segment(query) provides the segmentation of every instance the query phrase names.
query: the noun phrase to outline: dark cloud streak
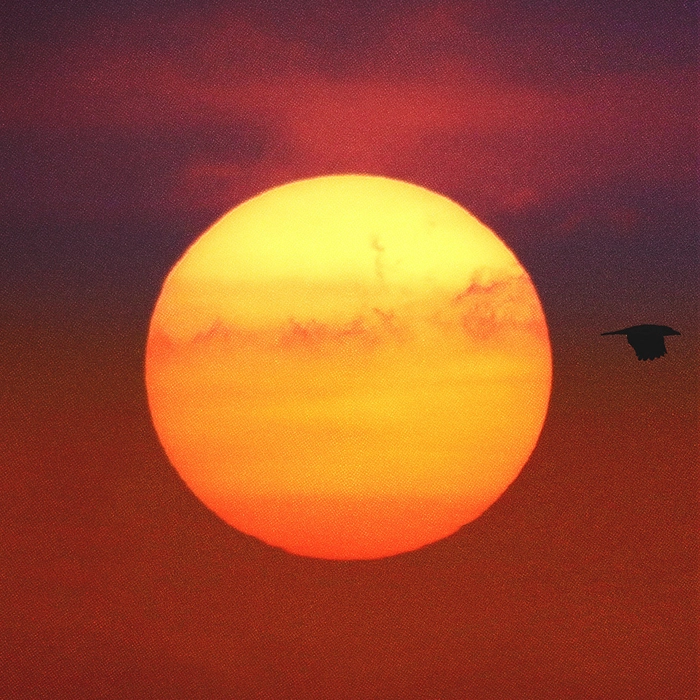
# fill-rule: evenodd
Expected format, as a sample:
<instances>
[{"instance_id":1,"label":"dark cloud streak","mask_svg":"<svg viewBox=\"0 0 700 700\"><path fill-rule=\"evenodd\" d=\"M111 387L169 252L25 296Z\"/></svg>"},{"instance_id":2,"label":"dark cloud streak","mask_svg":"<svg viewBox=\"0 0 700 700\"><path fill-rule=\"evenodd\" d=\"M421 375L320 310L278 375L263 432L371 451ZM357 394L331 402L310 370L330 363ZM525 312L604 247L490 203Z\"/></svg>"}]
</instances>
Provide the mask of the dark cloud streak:
<instances>
[{"instance_id":1,"label":"dark cloud streak","mask_svg":"<svg viewBox=\"0 0 700 700\"><path fill-rule=\"evenodd\" d=\"M465 205L494 211L530 207L568 197L571 191L630 176L646 181L688 181L694 173L694 110L696 87L692 65L696 54L687 41L694 24L685 7L656 9L649 4L592 11L564 3L555 14L538 5L514 4L506 8L488 3L395 6L384 2L373 8L331 2L311 7L255 4L197 10L176 4L158 10L77 5L46 11L43 24L56 30L51 42L28 21L37 4L9 16L14 42L4 75L3 141L9 173L5 188L7 216L16 201L23 217L33 210L50 215L74 208L79 219L85 206L96 216L116 216L120 208L202 208L225 210L245 196L287 180L327 172L367 171L411 180L450 194L456 187L467 193Z\"/></svg>"}]
</instances>

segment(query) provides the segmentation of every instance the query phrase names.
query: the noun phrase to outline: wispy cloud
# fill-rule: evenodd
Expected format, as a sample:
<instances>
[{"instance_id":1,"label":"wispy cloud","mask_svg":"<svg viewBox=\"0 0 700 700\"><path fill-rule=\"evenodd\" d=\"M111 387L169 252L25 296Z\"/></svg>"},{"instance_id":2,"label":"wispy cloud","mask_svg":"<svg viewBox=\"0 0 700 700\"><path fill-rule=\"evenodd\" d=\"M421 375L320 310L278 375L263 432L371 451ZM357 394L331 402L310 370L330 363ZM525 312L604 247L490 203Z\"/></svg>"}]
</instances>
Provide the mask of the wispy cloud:
<instances>
[{"instance_id":1,"label":"wispy cloud","mask_svg":"<svg viewBox=\"0 0 700 700\"><path fill-rule=\"evenodd\" d=\"M487 5L442 3L433 8L390 14L361 41L356 16L346 39L355 53L314 31L314 24L284 31L262 18L231 10L199 15L182 13L164 21L116 22L90 25L64 44L16 57L4 75L3 135L13 164L3 187L13 202L40 188L36 208L110 211L110 199L173 212L202 209L224 211L241 199L280 182L330 172L369 172L410 180L468 201L481 210L519 211L568 196L571 192L628 177L657 182L693 178L694 78L692 68L659 59L622 72L606 56L619 54L621 40L598 28L563 55L557 33L566 23L536 22L521 12L518 43L507 29L499 36L484 29L507 19ZM559 79L548 81L545 72L516 70L516 65L547 66L551 52L560 54ZM127 184L144 171L150 174L138 197ZM34 143L33 159L15 143ZM90 181L107 185L96 192ZM49 134L57 146L45 148ZM69 175L83 172L85 183Z\"/></svg>"}]
</instances>

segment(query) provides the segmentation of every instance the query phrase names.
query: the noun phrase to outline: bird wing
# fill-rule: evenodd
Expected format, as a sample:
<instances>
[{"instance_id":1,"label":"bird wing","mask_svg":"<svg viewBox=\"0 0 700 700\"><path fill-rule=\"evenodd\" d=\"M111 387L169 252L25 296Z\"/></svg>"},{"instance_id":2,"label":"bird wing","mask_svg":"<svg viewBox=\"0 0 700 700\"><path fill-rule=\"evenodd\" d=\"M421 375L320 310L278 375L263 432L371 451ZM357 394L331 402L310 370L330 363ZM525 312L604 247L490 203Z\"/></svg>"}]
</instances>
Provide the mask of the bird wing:
<instances>
[{"instance_id":1,"label":"bird wing","mask_svg":"<svg viewBox=\"0 0 700 700\"><path fill-rule=\"evenodd\" d=\"M633 348L639 360L652 360L660 357L666 354L666 349L663 335L659 334L648 334L650 333L638 334L630 333L627 337L628 342Z\"/></svg>"}]
</instances>

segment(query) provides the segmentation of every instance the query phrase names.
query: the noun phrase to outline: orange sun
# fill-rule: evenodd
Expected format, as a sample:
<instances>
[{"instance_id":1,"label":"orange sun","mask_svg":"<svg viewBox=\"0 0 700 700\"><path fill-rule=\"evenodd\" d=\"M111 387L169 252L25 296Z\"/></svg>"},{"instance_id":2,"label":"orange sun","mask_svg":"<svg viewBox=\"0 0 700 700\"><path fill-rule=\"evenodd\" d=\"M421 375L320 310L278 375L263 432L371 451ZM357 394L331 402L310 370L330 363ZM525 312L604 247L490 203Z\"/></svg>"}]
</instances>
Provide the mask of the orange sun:
<instances>
[{"instance_id":1,"label":"orange sun","mask_svg":"<svg viewBox=\"0 0 700 700\"><path fill-rule=\"evenodd\" d=\"M168 275L152 317L146 352L146 383L153 422L168 457L190 489L227 524L295 554L332 559L372 559L412 550L451 534L483 513L516 478L535 446L546 415L551 386L551 352L545 319L533 284L513 253L485 226L454 202L413 184L374 176L344 175L303 180L269 190L231 210L192 245Z\"/></svg>"}]
</instances>

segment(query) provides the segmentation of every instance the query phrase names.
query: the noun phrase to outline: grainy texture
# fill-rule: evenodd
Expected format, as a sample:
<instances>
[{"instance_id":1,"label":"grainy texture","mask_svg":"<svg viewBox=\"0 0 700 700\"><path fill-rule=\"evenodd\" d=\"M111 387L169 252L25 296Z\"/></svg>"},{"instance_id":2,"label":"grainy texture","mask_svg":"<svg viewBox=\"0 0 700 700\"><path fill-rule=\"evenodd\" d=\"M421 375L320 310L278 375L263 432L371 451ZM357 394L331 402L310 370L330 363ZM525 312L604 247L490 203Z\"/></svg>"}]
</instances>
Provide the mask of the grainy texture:
<instances>
[{"instance_id":1,"label":"grainy texture","mask_svg":"<svg viewBox=\"0 0 700 700\"><path fill-rule=\"evenodd\" d=\"M556 12L537 2L252 2L209 4L204 10L189 2L43 3L3 3L0 157L0 469L0 696L17 698L172 698L393 700L692 699L697 691L698 281L695 151L695 6L689 2L562 2ZM547 422L532 458L506 493L483 516L450 538L410 554L372 562L331 562L293 557L234 531L201 505L169 466L150 423L142 375L148 321L165 275L191 242L226 210L259 191L294 179L337 172L367 172L406 180L450 196L496 230L530 273L547 315L554 356L554 386ZM681 332L665 357L641 363L599 333L642 323L664 323Z\"/></svg>"}]
</instances>

